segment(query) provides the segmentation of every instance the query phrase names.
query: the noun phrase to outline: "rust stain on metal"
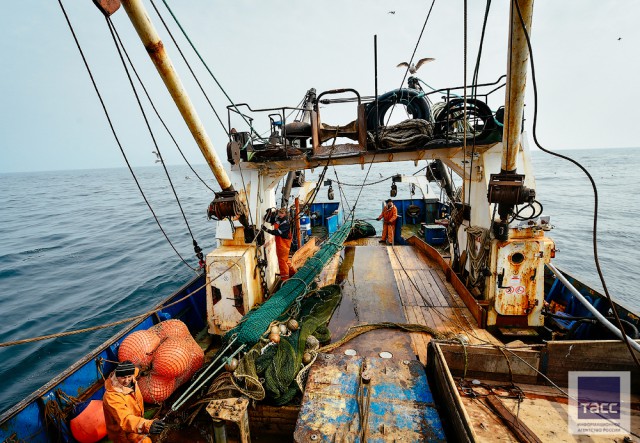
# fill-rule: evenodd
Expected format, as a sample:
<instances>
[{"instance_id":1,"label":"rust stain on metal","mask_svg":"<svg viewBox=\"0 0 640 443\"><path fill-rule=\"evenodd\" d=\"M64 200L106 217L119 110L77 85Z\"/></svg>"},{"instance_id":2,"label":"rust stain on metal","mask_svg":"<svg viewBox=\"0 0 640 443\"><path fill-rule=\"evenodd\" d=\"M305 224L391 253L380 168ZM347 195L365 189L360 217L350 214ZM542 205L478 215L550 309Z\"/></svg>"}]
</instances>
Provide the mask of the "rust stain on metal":
<instances>
[{"instance_id":1,"label":"rust stain on metal","mask_svg":"<svg viewBox=\"0 0 640 443\"><path fill-rule=\"evenodd\" d=\"M161 40L157 42L153 42L146 45L145 46L146 49L149 54L153 57L157 57L157 55L163 53L164 51L164 46Z\"/></svg>"}]
</instances>

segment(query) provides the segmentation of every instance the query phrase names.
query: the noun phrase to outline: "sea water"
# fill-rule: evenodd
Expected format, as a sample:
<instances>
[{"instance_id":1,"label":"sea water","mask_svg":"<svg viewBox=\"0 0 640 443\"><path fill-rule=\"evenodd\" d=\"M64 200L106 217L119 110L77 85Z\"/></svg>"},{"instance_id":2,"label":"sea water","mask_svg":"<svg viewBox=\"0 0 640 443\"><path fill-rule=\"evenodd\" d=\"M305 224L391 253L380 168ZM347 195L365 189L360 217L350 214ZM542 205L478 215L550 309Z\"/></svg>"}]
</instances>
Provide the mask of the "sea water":
<instances>
[{"instance_id":1,"label":"sea water","mask_svg":"<svg viewBox=\"0 0 640 443\"><path fill-rule=\"evenodd\" d=\"M103 324L144 312L177 289L195 275L177 256L160 231L126 168L95 170L0 174L0 342L4 342ZM640 218L640 181L635 177L640 166L640 148L561 151L580 161L593 175L599 190L598 251L608 288L615 299L636 311L640 311L638 266L640 262L634 223ZM585 176L572 164L537 151L532 153L537 185L537 197L555 228L549 234L555 241L559 251L554 263L595 287L600 287L593 260L592 235L593 213L593 193ZM123 328L119 326L94 332L0 349L0 413L15 404ZM333 185L336 200L342 198L346 207L357 203L356 213L359 218L374 219L379 213L384 199L388 198L391 181L386 178L396 173L412 174L426 165L421 161L417 166L412 163L380 164L327 169L325 179L342 181L346 186ZM162 168L158 166L134 170L167 235L190 266L197 265L188 231ZM215 223L206 219L206 207L214 195L187 166L172 166L169 170L194 237L206 253L214 247ZM217 189L205 165L194 167L211 188ZM409 187L399 184L398 198L410 198ZM317 198L321 201L327 201L327 187L323 186ZM367 182L382 182L360 189L359 185L367 174ZM323 168L319 166L307 178L318 177ZM382 224L372 221L379 233Z\"/></svg>"}]
</instances>

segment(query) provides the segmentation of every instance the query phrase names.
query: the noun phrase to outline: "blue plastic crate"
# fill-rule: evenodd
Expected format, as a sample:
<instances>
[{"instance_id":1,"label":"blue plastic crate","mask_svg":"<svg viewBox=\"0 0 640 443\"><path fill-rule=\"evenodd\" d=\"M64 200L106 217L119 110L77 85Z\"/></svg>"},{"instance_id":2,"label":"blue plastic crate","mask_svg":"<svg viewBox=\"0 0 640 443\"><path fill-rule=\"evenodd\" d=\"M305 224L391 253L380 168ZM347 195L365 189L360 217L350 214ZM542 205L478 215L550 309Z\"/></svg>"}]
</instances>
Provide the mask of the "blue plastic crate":
<instances>
[{"instance_id":1,"label":"blue plastic crate","mask_svg":"<svg viewBox=\"0 0 640 443\"><path fill-rule=\"evenodd\" d=\"M433 245L440 245L445 243L447 234L446 233L446 229L444 226L435 224L430 224L425 226L425 240L428 244Z\"/></svg>"}]
</instances>

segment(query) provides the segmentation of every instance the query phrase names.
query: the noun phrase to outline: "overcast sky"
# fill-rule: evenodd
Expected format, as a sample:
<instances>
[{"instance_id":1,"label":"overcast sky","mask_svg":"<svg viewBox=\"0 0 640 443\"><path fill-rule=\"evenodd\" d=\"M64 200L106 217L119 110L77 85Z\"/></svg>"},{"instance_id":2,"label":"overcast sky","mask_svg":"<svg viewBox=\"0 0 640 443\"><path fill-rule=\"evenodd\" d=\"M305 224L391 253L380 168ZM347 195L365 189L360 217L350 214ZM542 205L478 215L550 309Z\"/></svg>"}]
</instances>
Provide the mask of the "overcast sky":
<instances>
[{"instance_id":1,"label":"overcast sky","mask_svg":"<svg viewBox=\"0 0 640 443\"><path fill-rule=\"evenodd\" d=\"M310 86L320 91L336 88L355 88L363 95L374 94L373 59L373 35L378 34L379 92L399 88L403 71L394 66L409 59L432 1L256 1L168 0L174 11L234 102L246 102L257 108L297 104ZM56 0L6 2L0 15L1 92L0 123L0 172L119 167L125 166ZM617 1L575 0L539 0L535 3L532 36L540 95L539 139L551 149L637 147L637 105L640 101L638 48L640 44L640 0ZM153 148L103 17L89 0L63 0L131 162L137 166L154 165ZM415 58L434 57L438 60L421 68L418 77L437 88L463 84L463 0L437 0ZM202 164L201 156L157 76L123 9L112 18L160 111L191 161ZM493 82L506 71L506 41L508 26L508 1L493 0L480 71L480 82ZM226 137L203 99L148 0L143 1L198 108L218 152L224 152ZM155 0L225 122L227 102L180 35L160 0ZM468 27L469 31L468 77L470 81L477 52L485 1L469 1ZM355 105L322 108L322 121L342 125L355 118ZM183 162L153 116L151 120L168 164ZM529 128L532 119L533 97L529 89L526 114ZM489 100L493 110L504 103L502 94ZM257 122L258 130L267 130L266 119Z\"/></svg>"}]
</instances>

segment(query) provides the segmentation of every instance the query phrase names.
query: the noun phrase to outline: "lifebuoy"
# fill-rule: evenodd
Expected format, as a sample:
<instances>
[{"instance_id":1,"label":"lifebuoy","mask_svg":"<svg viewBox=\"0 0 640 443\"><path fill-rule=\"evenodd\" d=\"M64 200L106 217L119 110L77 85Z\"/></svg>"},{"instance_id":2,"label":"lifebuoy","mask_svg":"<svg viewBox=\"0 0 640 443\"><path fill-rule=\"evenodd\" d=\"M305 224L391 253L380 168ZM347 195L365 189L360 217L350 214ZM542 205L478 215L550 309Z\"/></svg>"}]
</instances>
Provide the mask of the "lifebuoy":
<instances>
[{"instance_id":1,"label":"lifebuoy","mask_svg":"<svg viewBox=\"0 0 640 443\"><path fill-rule=\"evenodd\" d=\"M409 205L406 210L406 215L411 218L417 218L419 217L421 213L421 209L419 206L415 205Z\"/></svg>"}]
</instances>

